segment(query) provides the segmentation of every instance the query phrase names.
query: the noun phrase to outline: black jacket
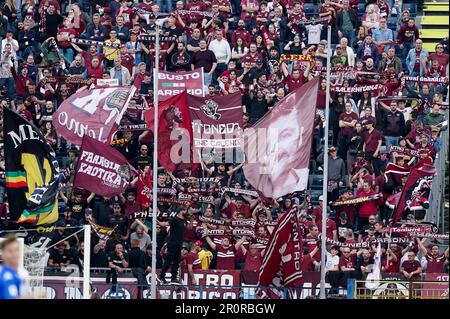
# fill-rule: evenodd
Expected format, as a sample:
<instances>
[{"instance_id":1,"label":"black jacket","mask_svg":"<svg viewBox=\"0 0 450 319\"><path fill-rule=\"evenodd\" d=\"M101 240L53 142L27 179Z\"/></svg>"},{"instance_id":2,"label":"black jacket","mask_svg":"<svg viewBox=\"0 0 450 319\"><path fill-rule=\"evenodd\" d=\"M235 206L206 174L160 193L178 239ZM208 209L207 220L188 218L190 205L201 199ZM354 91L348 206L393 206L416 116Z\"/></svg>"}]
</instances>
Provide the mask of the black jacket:
<instances>
[{"instance_id":1,"label":"black jacket","mask_svg":"<svg viewBox=\"0 0 450 319\"><path fill-rule=\"evenodd\" d=\"M383 118L382 122L383 132L385 136L400 136L404 135L405 129L405 122L403 114L397 110L397 111L394 112L388 111Z\"/></svg>"}]
</instances>

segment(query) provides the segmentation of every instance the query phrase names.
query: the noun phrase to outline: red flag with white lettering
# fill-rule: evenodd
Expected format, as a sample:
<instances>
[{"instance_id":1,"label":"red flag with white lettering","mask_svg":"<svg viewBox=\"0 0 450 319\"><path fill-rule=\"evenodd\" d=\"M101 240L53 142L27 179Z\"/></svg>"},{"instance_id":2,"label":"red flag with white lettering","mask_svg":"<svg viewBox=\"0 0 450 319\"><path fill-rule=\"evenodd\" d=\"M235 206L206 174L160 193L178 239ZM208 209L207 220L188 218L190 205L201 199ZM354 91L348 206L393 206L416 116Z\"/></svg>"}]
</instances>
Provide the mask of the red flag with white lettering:
<instances>
[{"instance_id":1,"label":"red flag with white lettering","mask_svg":"<svg viewBox=\"0 0 450 319\"><path fill-rule=\"evenodd\" d=\"M120 121L127 108L128 104L136 89L133 85L132 87L109 87L88 89L75 93L63 102L53 116L52 121L57 133L65 139L76 145L81 145L83 136L87 135L103 143L108 143L120 123Z\"/></svg>"},{"instance_id":2,"label":"red flag with white lettering","mask_svg":"<svg viewBox=\"0 0 450 319\"><path fill-rule=\"evenodd\" d=\"M112 147L96 140L84 134L79 160L77 164L76 173L74 181L74 187L80 187L101 196L111 197L124 192L130 183L131 173L131 168L126 158L118 151Z\"/></svg>"}]
</instances>

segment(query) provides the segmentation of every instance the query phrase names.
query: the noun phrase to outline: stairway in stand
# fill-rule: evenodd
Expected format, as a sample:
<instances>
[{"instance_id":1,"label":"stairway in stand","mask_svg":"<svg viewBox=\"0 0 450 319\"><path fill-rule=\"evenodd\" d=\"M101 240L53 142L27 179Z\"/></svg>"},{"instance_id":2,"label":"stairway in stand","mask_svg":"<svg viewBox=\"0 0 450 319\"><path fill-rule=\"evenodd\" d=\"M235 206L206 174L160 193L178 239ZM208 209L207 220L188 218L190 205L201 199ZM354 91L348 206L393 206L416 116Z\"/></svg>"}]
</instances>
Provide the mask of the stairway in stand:
<instances>
[{"instance_id":1,"label":"stairway in stand","mask_svg":"<svg viewBox=\"0 0 450 319\"><path fill-rule=\"evenodd\" d=\"M424 2L423 16L421 18L420 24L421 26L419 32L420 32L420 36L424 43L423 47L430 53L435 52L435 47L438 42L444 37L448 37L449 31L448 32L449 24L449 1L440 1L434 2L428 1L430 2Z\"/></svg>"}]
</instances>

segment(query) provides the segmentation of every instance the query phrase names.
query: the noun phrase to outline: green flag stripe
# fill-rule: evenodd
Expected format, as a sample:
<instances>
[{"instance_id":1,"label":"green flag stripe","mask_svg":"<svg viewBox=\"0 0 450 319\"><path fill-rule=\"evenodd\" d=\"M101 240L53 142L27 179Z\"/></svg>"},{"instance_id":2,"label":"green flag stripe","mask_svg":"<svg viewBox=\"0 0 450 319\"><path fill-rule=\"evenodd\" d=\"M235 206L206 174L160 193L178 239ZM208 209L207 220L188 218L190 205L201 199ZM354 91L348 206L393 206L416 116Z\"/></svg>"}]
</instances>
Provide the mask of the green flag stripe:
<instances>
[{"instance_id":1,"label":"green flag stripe","mask_svg":"<svg viewBox=\"0 0 450 319\"><path fill-rule=\"evenodd\" d=\"M52 211L54 207L55 203L52 203L51 205L43 207L39 209L34 211L24 210L23 216L24 215L26 216L31 215L36 215L44 213L48 213Z\"/></svg>"},{"instance_id":2,"label":"green flag stripe","mask_svg":"<svg viewBox=\"0 0 450 319\"><path fill-rule=\"evenodd\" d=\"M26 178L26 172L24 171L6 171L5 174L6 177L22 177Z\"/></svg>"}]
</instances>

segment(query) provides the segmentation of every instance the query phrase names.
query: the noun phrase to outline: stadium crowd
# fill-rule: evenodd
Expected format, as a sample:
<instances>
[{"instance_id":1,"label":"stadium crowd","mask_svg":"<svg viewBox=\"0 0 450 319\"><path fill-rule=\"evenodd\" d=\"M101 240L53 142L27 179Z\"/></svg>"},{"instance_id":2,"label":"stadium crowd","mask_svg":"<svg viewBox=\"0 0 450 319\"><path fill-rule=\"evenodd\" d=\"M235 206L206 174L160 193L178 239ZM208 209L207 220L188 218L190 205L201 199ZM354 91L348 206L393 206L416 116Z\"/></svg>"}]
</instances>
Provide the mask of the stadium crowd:
<instances>
[{"instance_id":1,"label":"stadium crowd","mask_svg":"<svg viewBox=\"0 0 450 319\"><path fill-rule=\"evenodd\" d=\"M206 157L200 167L184 165L171 172L161 167L157 172L158 188L174 190L158 196L157 252L157 269L169 258L172 263L172 279L176 281L177 265L189 272L191 284L196 284L193 274L197 269L241 269L259 271L263 253L276 221L284 213L298 206L305 210L303 271L320 271L320 249L327 249L326 269L333 287L345 286L347 277L364 278L372 270L377 244L360 249L348 245L390 236L385 230L391 218L393 203L388 199L402 190L408 175L393 173L386 169L392 163L407 170L423 159L432 164L441 147L441 136L447 128L442 108L446 108L447 83L405 81L406 76L435 78L448 77L448 36L439 42L433 54L424 49L414 17L396 0L327 0L321 1L283 0L141 1L114 0L108 1L7 0L0 5L0 109L10 108L38 126L55 151L66 178L59 193L61 205L60 219L55 229L47 235L55 244L77 230L72 228L92 221L101 226L115 229L108 240L92 236L91 267L107 267L113 282L125 268L131 268L141 284L151 269L151 217L134 214L147 207L137 190L151 178L153 141L147 132L126 131L117 133L115 146L140 173L127 191L119 196L107 198L71 187L80 150L57 135L51 121L52 115L62 102L87 83L81 80L115 79L123 86L135 85L137 90L124 117L123 122L141 123L143 108L153 108L152 70L155 66L155 45L138 37L154 32L156 23L164 17L161 33L175 39L161 42L159 53L160 69L176 72L203 67L207 96L224 95L241 92L244 128L251 127L285 96L314 77L321 76L311 156L311 178L322 175L324 156L328 156L328 204L309 190L273 199L263 198L250 192L219 191L217 187L252 190L239 163L213 163ZM408 244L382 244L382 272L401 273L408 279L417 279L424 272L448 273L448 248L444 253L432 239L413 237ZM82 232L54 246L47 265L59 269L72 263L79 264L84 252ZM345 93L331 91L329 120L330 136L329 154L323 154L326 89L325 69L328 50L331 54L333 85L342 88ZM429 204L426 198L418 196L406 209L403 218L414 225L425 220ZM188 188L208 188L209 201L202 201L192 193L189 201L180 197ZM254 236L233 235L233 221L252 220L243 229L254 229ZM8 227L5 186L2 182L0 189L2 225ZM338 206L334 202L373 195L373 200ZM322 205L328 205L326 229L322 230ZM223 235L204 236L204 229L225 231ZM325 233L330 241L326 248L320 245L320 233ZM347 88L377 85L374 89L353 92ZM60 52L53 52L48 44L51 38L56 40ZM181 241L178 250L167 252L167 247ZM326 41L328 25L332 27L331 44ZM4 151L2 147L0 169L4 171ZM218 178L213 182L195 179L207 177ZM98 42L74 42L73 38ZM387 25L396 16L397 25ZM280 59L282 55L295 55L290 58ZM75 77L78 81L64 81Z\"/></svg>"}]
</instances>

